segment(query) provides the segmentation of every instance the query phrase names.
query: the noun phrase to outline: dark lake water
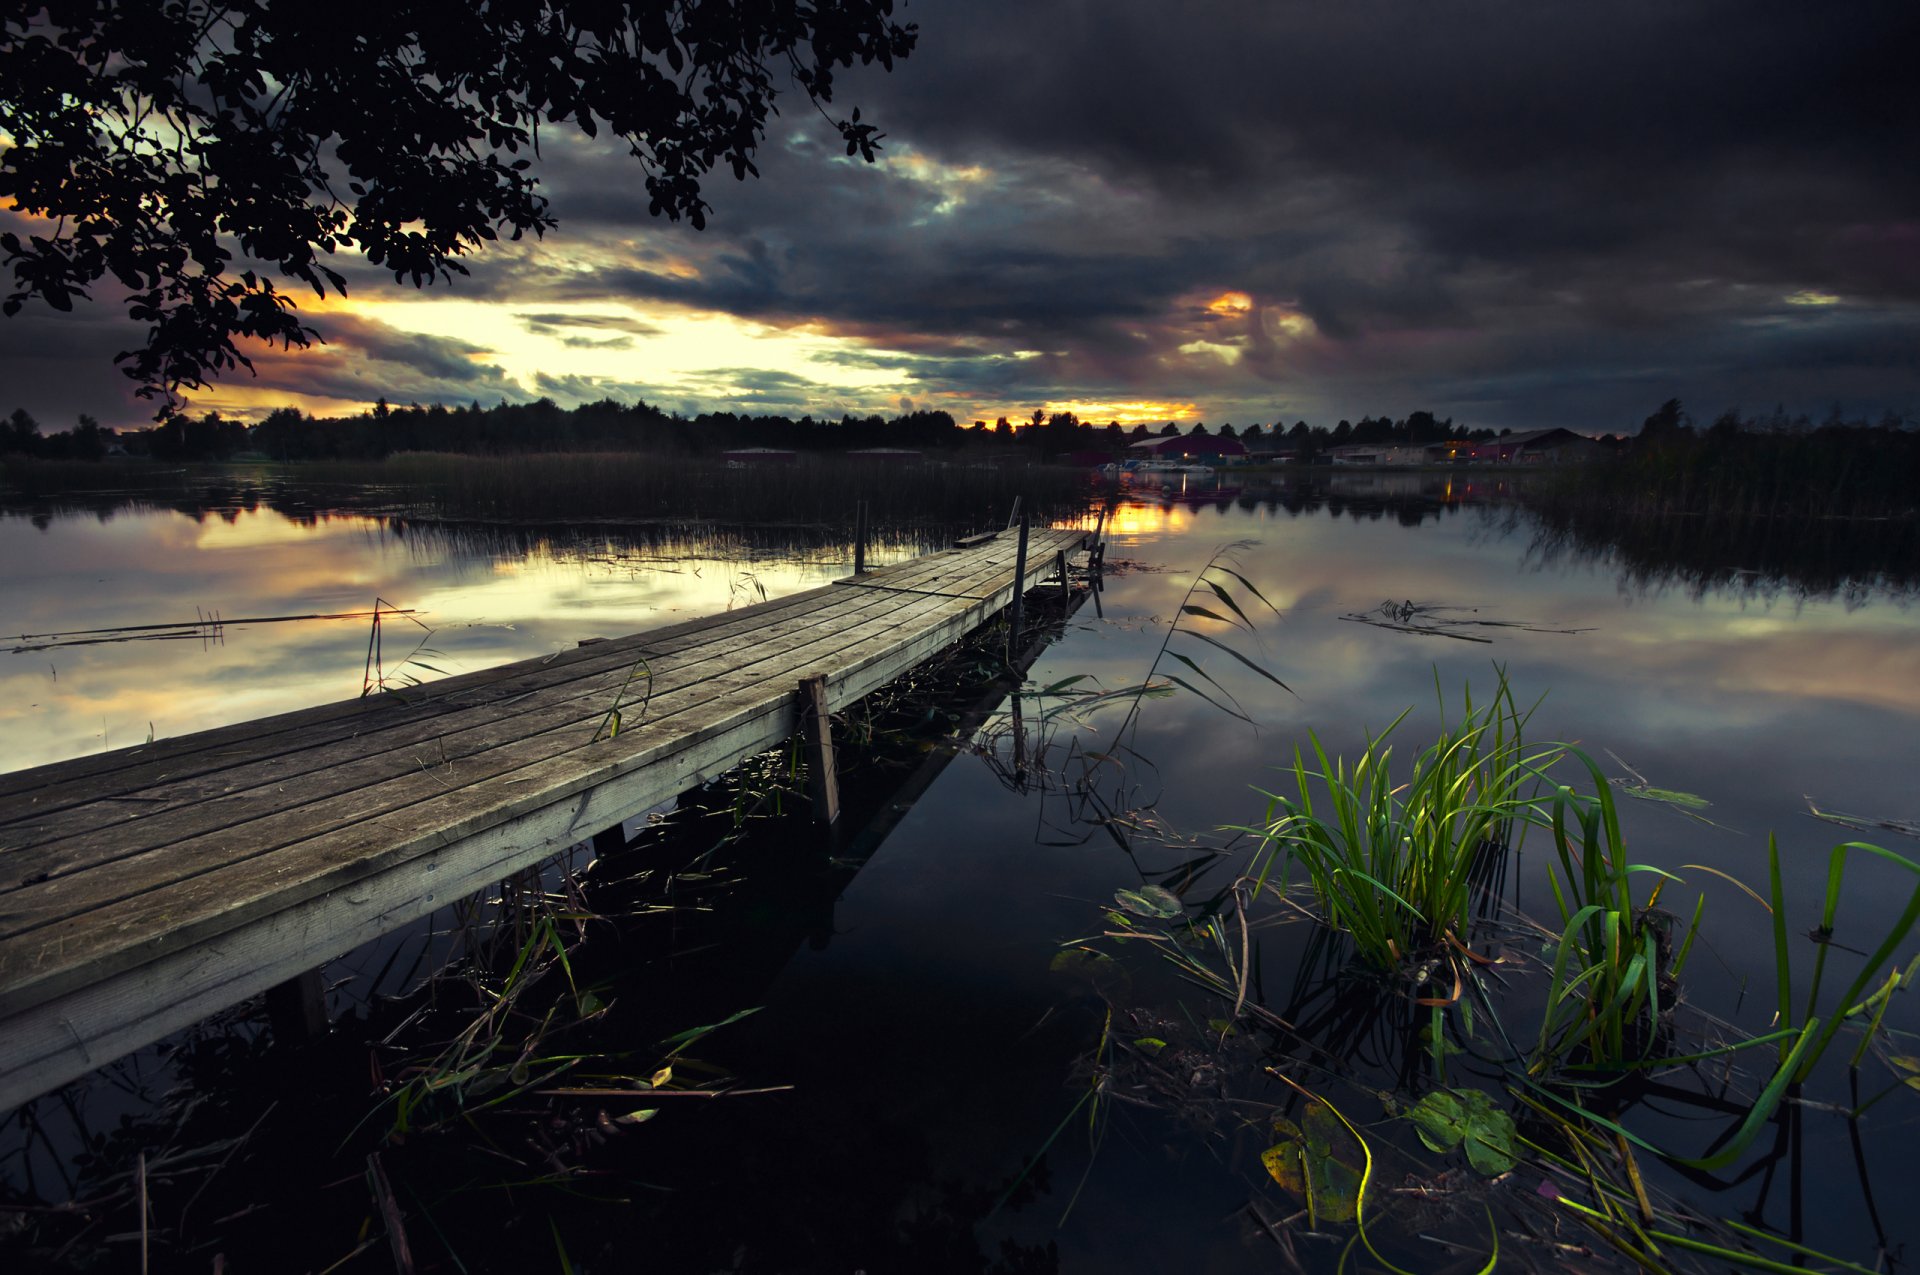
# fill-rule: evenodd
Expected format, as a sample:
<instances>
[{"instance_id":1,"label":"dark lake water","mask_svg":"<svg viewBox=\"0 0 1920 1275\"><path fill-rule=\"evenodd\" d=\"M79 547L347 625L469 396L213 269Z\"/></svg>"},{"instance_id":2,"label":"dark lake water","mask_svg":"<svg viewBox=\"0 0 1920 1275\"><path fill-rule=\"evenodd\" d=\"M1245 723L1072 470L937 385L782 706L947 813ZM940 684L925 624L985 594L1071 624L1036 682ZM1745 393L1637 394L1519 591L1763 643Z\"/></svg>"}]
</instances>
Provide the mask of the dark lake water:
<instances>
[{"instance_id":1,"label":"dark lake water","mask_svg":"<svg viewBox=\"0 0 1920 1275\"><path fill-rule=\"evenodd\" d=\"M1070 786L1076 754L1108 748L1117 709L1035 722L1051 703L1022 697L1024 778L1015 778L1009 703L911 805L811 924L814 938L748 988L720 987L706 1022L759 1007L701 1044L700 1058L751 1084L792 1090L675 1108L598 1154L598 1179L554 1205L541 1193L502 1196L500 1234L415 1232L435 1269L525 1269L502 1256L539 1251L558 1270L546 1217L575 1268L699 1270L1251 1270L1335 1268L1351 1225L1318 1239L1262 1165L1271 1112L1294 1101L1250 1032L1196 1063L1220 1005L1143 945L1117 950L1120 979L1093 989L1051 969L1064 941L1101 932L1116 890L1160 882L1194 901L1233 880L1249 847L1231 828L1256 823L1308 729L1349 757L1409 707L1397 734L1410 757L1469 686L1483 698L1503 675L1533 713L1529 738L1578 742L1615 778L1631 857L1674 873L1660 905L1684 917L1705 894L1704 938L1683 979L1690 1009L1760 1035L1771 1017L1773 953L1768 913L1727 877L1765 893L1768 832L1777 834L1798 960L1808 960L1831 847L1854 836L1910 855L1920 848L1890 831L1855 834L1811 817L1808 805L1880 818L1920 819L1920 611L1871 581L1834 593L1756 571L1708 588L1545 545L1535 524L1486 501L1492 485L1364 475L1325 489L1135 492L1114 514L1100 613L1083 604L1037 658L1028 685L1127 686L1146 676L1197 570L1220 548L1279 611L1231 643L1291 686L1289 694L1206 646L1175 640L1242 705L1249 724L1184 693L1144 703L1128 757L1101 770L1098 786L1135 815L1124 827L1099 822ZM432 632L385 620L388 662L426 641L408 674L476 668L811 586L848 570L841 546L782 552L724 538L639 544L609 533L483 534L342 516L302 522L259 509L198 519L168 510L0 522L0 630L26 635L176 621L413 607ZM0 766L11 769L358 693L369 629L365 618L226 627L163 640L61 646L28 636L0 665ZM1809 1104L1792 1145L1713 1175L1687 1175L1643 1157L1651 1188L1705 1217L1741 1219L1868 1267L1913 1237L1911 1153L1920 1093L1899 1090L1857 1125ZM1310 927L1276 912L1255 953L1255 995L1296 1023L1315 1003ZM1850 867L1836 941L1869 948L1895 923L1915 883L1895 867ZM1401 1266L1475 1271L1487 1260L1476 1211L1390 1226ZM1562 1221L1562 1250L1511 1222L1510 1269L1605 1266L1596 1240ZM1173 1042L1164 1076L1129 1062L1132 1100L1082 1103L1094 1075L1124 1078L1109 1041L1153 1036ZM1359 1088L1393 1086L1394 1059L1367 1026L1323 1042ZM1718 1129L1654 1098L1624 1120L1636 1133L1698 1152ZM1881 1048L1859 1070L1863 1097L1900 1080L1880 1055L1915 1055L1912 996L1893 997ZM1549 846L1536 837L1511 865L1507 893L1544 919ZM1851 1032L1806 1097L1846 1103ZM1623 795L1634 778L1712 802L1696 813ZM1420 1151L1392 1165L1391 1187L1412 1199L1408 1164L1431 1179L1451 1160ZM331 1252L302 1252L277 1269L320 1269L355 1247L350 1226ZM1499 1190L1533 1194L1541 1175L1523 1170ZM905 535L881 546L881 561L916 551ZM380 1249L344 1269L390 1269ZM1382 1145L1419 1145L1383 1127Z\"/></svg>"}]
</instances>

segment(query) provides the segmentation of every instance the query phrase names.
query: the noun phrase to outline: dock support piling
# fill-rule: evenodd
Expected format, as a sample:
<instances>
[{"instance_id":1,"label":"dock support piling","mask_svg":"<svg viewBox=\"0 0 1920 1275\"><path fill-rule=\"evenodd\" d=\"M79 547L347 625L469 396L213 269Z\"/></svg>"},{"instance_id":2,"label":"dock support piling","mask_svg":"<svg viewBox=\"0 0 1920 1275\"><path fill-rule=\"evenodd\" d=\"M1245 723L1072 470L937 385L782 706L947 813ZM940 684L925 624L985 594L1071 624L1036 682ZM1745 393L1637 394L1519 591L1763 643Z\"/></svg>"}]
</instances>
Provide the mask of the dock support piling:
<instances>
[{"instance_id":1,"label":"dock support piling","mask_svg":"<svg viewBox=\"0 0 1920 1275\"><path fill-rule=\"evenodd\" d=\"M1017 636L1022 626L1030 525L1027 516L1022 514L1019 519L1013 594L1010 609L1009 635Z\"/></svg>"},{"instance_id":2,"label":"dock support piling","mask_svg":"<svg viewBox=\"0 0 1920 1275\"><path fill-rule=\"evenodd\" d=\"M591 842L595 856L602 859L617 855L625 850L628 844L623 823L614 825L594 834Z\"/></svg>"},{"instance_id":3,"label":"dock support piling","mask_svg":"<svg viewBox=\"0 0 1920 1275\"><path fill-rule=\"evenodd\" d=\"M866 547L869 530L869 503L865 500L858 500L856 507L854 562L854 574L857 576L865 574Z\"/></svg>"},{"instance_id":4,"label":"dock support piling","mask_svg":"<svg viewBox=\"0 0 1920 1275\"><path fill-rule=\"evenodd\" d=\"M289 1046L307 1042L325 1034L329 1026L325 1000L325 988L320 969L314 967L287 981L269 988L266 994L266 1005L271 1029L276 1042Z\"/></svg>"},{"instance_id":5,"label":"dock support piling","mask_svg":"<svg viewBox=\"0 0 1920 1275\"><path fill-rule=\"evenodd\" d=\"M807 757L809 790L816 822L827 828L837 820L839 812L839 796L824 675L813 675L800 682L801 712Z\"/></svg>"},{"instance_id":6,"label":"dock support piling","mask_svg":"<svg viewBox=\"0 0 1920 1275\"><path fill-rule=\"evenodd\" d=\"M1071 582L1068 562L1066 552L1062 550L1055 553L1055 565L1060 579L1060 593L1063 604L1071 602Z\"/></svg>"}]
</instances>

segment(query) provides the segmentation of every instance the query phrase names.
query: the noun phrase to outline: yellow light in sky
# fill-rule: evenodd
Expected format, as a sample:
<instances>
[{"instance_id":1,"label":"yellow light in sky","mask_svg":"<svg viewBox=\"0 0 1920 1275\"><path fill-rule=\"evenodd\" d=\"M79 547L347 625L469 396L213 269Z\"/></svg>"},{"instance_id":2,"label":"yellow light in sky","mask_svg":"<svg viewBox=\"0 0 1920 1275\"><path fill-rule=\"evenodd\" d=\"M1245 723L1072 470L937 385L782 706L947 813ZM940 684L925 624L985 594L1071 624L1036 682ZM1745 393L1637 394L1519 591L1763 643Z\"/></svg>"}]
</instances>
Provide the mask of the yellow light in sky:
<instances>
[{"instance_id":1,"label":"yellow light in sky","mask_svg":"<svg viewBox=\"0 0 1920 1275\"><path fill-rule=\"evenodd\" d=\"M1786 295L1783 299L1787 304L1799 306L1825 307L1839 304L1843 298L1834 294L1813 290L1802 290Z\"/></svg>"},{"instance_id":2,"label":"yellow light in sky","mask_svg":"<svg viewBox=\"0 0 1920 1275\"><path fill-rule=\"evenodd\" d=\"M1228 291L1217 296L1207 303L1206 309L1211 313L1222 316L1238 316L1250 313L1253 308L1253 300L1248 293L1236 291Z\"/></svg>"},{"instance_id":3,"label":"yellow light in sky","mask_svg":"<svg viewBox=\"0 0 1920 1275\"><path fill-rule=\"evenodd\" d=\"M1071 412L1083 423L1095 425L1117 422L1124 425L1199 417L1201 409L1195 404L1188 402L1140 400L1129 401L1084 400L1048 401L1044 408L1049 416L1058 412Z\"/></svg>"},{"instance_id":4,"label":"yellow light in sky","mask_svg":"<svg viewBox=\"0 0 1920 1275\"><path fill-rule=\"evenodd\" d=\"M781 328L720 313L657 309L639 310L611 303L491 302L451 299L363 300L357 312L403 331L454 338L483 349L477 360L498 364L508 375L535 394L540 373L642 384L703 399L731 396L732 386L716 386L713 371L744 369L788 373L819 385L853 394L884 396L899 392L906 384L898 374L834 362L835 354L868 348L863 343L801 328ZM620 318L653 330L622 347L569 346L553 333L530 331L522 315L529 312L590 318Z\"/></svg>"},{"instance_id":5,"label":"yellow light in sky","mask_svg":"<svg viewBox=\"0 0 1920 1275\"><path fill-rule=\"evenodd\" d=\"M1303 338L1317 334L1317 326L1309 316L1289 307L1276 306L1265 309L1261 316L1263 325L1269 336L1276 338Z\"/></svg>"},{"instance_id":6,"label":"yellow light in sky","mask_svg":"<svg viewBox=\"0 0 1920 1275\"><path fill-rule=\"evenodd\" d=\"M1219 343L1203 340L1194 340L1178 347L1179 353L1191 355L1210 355L1225 364L1232 365L1240 362L1243 352L1237 345Z\"/></svg>"}]
</instances>

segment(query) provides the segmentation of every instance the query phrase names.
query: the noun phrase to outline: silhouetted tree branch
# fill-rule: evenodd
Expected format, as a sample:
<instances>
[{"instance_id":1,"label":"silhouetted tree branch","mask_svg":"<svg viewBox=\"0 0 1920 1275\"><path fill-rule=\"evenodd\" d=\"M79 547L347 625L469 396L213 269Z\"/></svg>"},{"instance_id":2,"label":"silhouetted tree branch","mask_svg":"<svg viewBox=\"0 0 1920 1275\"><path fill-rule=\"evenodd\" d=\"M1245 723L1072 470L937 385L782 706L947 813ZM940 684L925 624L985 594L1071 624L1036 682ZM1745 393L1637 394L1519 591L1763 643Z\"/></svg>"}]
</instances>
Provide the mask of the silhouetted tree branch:
<instances>
[{"instance_id":1,"label":"silhouetted tree branch","mask_svg":"<svg viewBox=\"0 0 1920 1275\"><path fill-rule=\"evenodd\" d=\"M502 236L515 240L556 225L531 170L543 124L616 134L644 168L650 213L705 226L701 181L718 165L744 180L775 104L777 70L816 104L831 102L835 69L907 56L918 32L892 20L893 0L336 0L31 0L6 6L0 22L0 199L31 219L25 232L0 235L14 287L1 308L11 316L34 298L65 311L109 274L125 289L127 313L149 326L145 347L118 356L142 394L172 404L176 390L248 362L239 337L304 348L315 336L277 283L302 283L320 296L347 288L327 257L351 249L418 286L465 271L460 258ZM872 161L882 135L856 111L837 126L848 152Z\"/></svg>"}]
</instances>

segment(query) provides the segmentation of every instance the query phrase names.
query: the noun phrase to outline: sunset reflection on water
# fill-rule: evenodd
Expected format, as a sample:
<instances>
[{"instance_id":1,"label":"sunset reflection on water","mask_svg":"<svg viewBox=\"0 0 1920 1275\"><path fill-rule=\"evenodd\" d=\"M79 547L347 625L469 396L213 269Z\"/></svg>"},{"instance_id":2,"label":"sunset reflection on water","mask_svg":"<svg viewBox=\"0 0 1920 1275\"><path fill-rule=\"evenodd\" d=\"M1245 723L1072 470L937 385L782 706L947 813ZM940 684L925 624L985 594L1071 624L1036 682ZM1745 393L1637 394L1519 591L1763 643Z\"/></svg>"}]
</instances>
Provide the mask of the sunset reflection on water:
<instances>
[{"instance_id":1,"label":"sunset reflection on water","mask_svg":"<svg viewBox=\"0 0 1920 1275\"><path fill-rule=\"evenodd\" d=\"M367 618L244 625L242 619L370 611L377 599L412 612L430 630L389 618L382 645L390 667L425 639L412 664L386 670L400 679L474 670L776 597L826 583L850 569L837 549L772 553L724 539L641 544L609 534L460 533L344 515L301 522L264 508L199 519L172 511L118 512L110 518L56 517L42 530L23 518L0 518L0 623L10 652L0 664L0 769L12 770L353 696L361 691L370 628ZM225 623L193 637L55 645L36 635L168 622L189 625L217 617ZM873 560L906 556L910 549L881 545Z\"/></svg>"}]
</instances>

